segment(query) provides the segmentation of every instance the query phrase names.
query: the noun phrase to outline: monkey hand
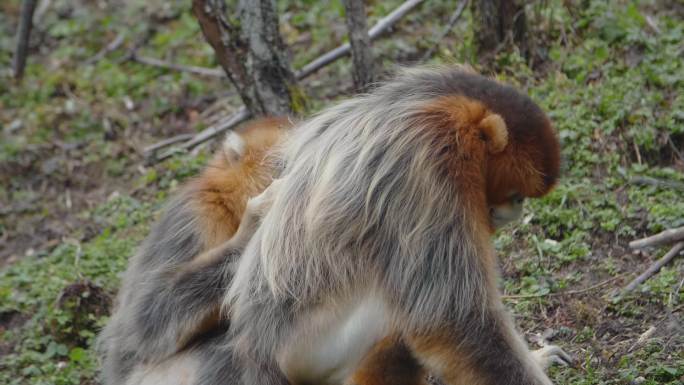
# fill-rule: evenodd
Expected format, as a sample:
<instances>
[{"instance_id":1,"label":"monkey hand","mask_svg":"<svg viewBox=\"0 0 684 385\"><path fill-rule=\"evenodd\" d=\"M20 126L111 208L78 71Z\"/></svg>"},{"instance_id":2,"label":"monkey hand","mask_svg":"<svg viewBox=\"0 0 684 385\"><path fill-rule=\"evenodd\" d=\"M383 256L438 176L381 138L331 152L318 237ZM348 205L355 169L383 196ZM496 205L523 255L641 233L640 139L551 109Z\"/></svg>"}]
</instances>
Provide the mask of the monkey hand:
<instances>
[{"instance_id":1,"label":"monkey hand","mask_svg":"<svg viewBox=\"0 0 684 385\"><path fill-rule=\"evenodd\" d=\"M278 191L281 180L275 179L261 194L248 200L245 212L240 223L238 230L230 241L235 247L244 248L255 232L263 217L271 207Z\"/></svg>"},{"instance_id":2,"label":"monkey hand","mask_svg":"<svg viewBox=\"0 0 684 385\"><path fill-rule=\"evenodd\" d=\"M555 345L547 345L542 348L531 352L537 363L544 369L546 369L553 364L559 364L565 366L572 366L574 362L573 358L561 348Z\"/></svg>"}]
</instances>

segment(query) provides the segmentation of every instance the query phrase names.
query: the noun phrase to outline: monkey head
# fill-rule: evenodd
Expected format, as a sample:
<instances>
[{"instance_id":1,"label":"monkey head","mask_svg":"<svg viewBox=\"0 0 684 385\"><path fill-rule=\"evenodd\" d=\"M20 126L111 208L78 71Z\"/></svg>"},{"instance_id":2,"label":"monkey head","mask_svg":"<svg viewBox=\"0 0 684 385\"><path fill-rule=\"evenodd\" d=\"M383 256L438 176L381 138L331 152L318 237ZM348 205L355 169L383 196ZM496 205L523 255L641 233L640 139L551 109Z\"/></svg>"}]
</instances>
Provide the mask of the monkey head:
<instances>
[{"instance_id":1,"label":"monkey head","mask_svg":"<svg viewBox=\"0 0 684 385\"><path fill-rule=\"evenodd\" d=\"M455 153L460 154L453 162L461 167L475 168L471 170L460 170L461 174L474 171L480 172L485 177L472 188L483 188L489 213L490 227L494 230L520 217L525 198L541 197L553 189L559 176L560 146L550 120L537 104L526 95L512 88L469 71L454 71L447 73L444 87L454 84L451 95L439 98L430 105L430 109L438 115L441 122L435 125L456 131L454 147L459 148ZM464 163L463 157L470 158Z\"/></svg>"}]
</instances>

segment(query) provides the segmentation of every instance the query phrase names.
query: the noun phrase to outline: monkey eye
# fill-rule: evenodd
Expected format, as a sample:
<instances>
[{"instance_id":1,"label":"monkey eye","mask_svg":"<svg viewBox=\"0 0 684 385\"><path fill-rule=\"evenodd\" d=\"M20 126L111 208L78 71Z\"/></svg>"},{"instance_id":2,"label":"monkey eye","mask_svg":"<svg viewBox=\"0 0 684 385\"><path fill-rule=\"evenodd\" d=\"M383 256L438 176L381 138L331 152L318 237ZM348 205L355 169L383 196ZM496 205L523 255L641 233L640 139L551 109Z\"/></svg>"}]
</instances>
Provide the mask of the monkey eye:
<instances>
[{"instance_id":1,"label":"monkey eye","mask_svg":"<svg viewBox=\"0 0 684 385\"><path fill-rule=\"evenodd\" d=\"M509 198L511 202L515 203L516 204L522 204L524 201L524 196L518 193L512 193Z\"/></svg>"}]
</instances>

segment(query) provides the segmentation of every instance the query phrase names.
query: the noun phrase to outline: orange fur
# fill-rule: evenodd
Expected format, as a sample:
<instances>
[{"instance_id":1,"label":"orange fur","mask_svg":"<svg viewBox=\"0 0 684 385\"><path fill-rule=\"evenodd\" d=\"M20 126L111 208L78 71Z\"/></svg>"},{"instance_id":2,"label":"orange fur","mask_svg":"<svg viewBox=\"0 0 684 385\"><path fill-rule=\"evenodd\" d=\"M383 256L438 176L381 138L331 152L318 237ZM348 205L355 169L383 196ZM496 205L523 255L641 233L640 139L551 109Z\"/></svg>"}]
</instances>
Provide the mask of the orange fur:
<instances>
[{"instance_id":1,"label":"orange fur","mask_svg":"<svg viewBox=\"0 0 684 385\"><path fill-rule=\"evenodd\" d=\"M458 348L459 344L454 338L452 334L447 330L428 335L419 335L411 336L407 338L412 349L422 353L426 356L433 357L440 362L430 363L425 363L439 369L440 373L438 373L446 383L457 385L485 385L484 376L476 369L477 365L468 354ZM443 366L447 362L451 362L451 366Z\"/></svg>"},{"instance_id":2,"label":"orange fur","mask_svg":"<svg viewBox=\"0 0 684 385\"><path fill-rule=\"evenodd\" d=\"M236 233L245 210L249 198L259 195L272 182L274 171L267 158L269 151L283 139L286 131L293 124L285 117L279 118L266 118L254 121L238 131L244 143L244 151L237 159L227 156L224 148L219 149L207 166L199 176L189 182L187 187L193 197L192 203L200 224L204 251L179 270L177 277L211 263L218 258L222 258L225 253L222 245ZM216 303L196 329L183 331L178 337L178 346L179 350L191 343L199 336L218 327L221 321L219 315L220 303Z\"/></svg>"},{"instance_id":3,"label":"orange fur","mask_svg":"<svg viewBox=\"0 0 684 385\"><path fill-rule=\"evenodd\" d=\"M268 118L256 121L239 131L245 143L245 152L236 164L224 156L223 151L218 151L200 176L191 182L190 188L194 191L197 216L201 221L202 233L204 237L205 250L215 247L228 240L236 232L245 209L248 199L261 193L272 181L273 170L266 158L268 151L281 141L284 132L283 128L291 126L287 118Z\"/></svg>"},{"instance_id":4,"label":"orange fur","mask_svg":"<svg viewBox=\"0 0 684 385\"><path fill-rule=\"evenodd\" d=\"M459 187L479 211L486 210L488 206L508 203L512 192L518 193L523 197L539 197L548 193L554 186L559 173L560 163L560 155L559 144L550 122L545 116L534 123L541 121L543 126L537 129L534 135L524 136L524 127L508 126L501 115L490 110L481 102L461 96L450 96L439 99L426 109L435 119L434 126L443 131L452 131L456 136L454 145L453 169L465 183ZM485 191L479 190L481 186L487 186Z\"/></svg>"},{"instance_id":5,"label":"orange fur","mask_svg":"<svg viewBox=\"0 0 684 385\"><path fill-rule=\"evenodd\" d=\"M509 128L501 114L490 109L481 102L462 96L452 96L439 99L427 107L431 121L427 126L439 131L443 147L452 155L448 168L463 182L458 186L464 199L473 206L471 212L480 213L472 220L482 238L477 244L490 245L489 237L493 229L489 222L488 209L489 205L506 203L511 192L517 192L526 197L537 197L545 194L553 187L559 166L558 144L549 121L545 120L544 135L530 138L521 138L514 135L517 127ZM236 164L219 151L204 172L191 184L196 193L197 217L201 218L206 251L231 238L237 229L248 199L257 195L271 183L273 171L264 158L268 150L281 140L282 127L291 125L285 118L273 118L254 123L241 132L246 145L246 151ZM390 336L379 342L365 357L350 381L356 385L425 385L425 371L413 356L405 342L399 336ZM428 336L411 336L407 339L413 350L426 352L431 356L461 357L459 367L444 368L445 380L455 384L479 384L481 377L467 355L455 348L458 344L447 331ZM479 252L488 271L496 271L496 259L491 249ZM496 293L496 274L489 274L491 289L488 293ZM204 259L211 259L214 253L203 253L195 262L204 263ZM210 323L216 319L212 318L202 325L205 330L211 327ZM448 373L459 373L458 378L448 378Z\"/></svg>"},{"instance_id":6,"label":"orange fur","mask_svg":"<svg viewBox=\"0 0 684 385\"><path fill-rule=\"evenodd\" d=\"M352 376L350 383L354 385L417 385L426 384L425 372L420 365L412 355L409 349L397 334L385 338L378 342L366 355L360 365L358 370Z\"/></svg>"},{"instance_id":7,"label":"orange fur","mask_svg":"<svg viewBox=\"0 0 684 385\"><path fill-rule=\"evenodd\" d=\"M432 127L440 132L443 142L443 146L448 149L450 170L458 181L462 182L454 188L460 189L464 200L470 203L472 212L479 213L472 218L474 226L490 229L488 214L488 203L486 193L480 186L486 186L486 172L487 160L491 152L503 152L500 147L507 142L507 138L502 133L502 128L498 126L493 127L493 123L497 123L497 115L488 110L481 102L462 96L450 96L441 98L426 107L428 114L433 120Z\"/></svg>"}]
</instances>

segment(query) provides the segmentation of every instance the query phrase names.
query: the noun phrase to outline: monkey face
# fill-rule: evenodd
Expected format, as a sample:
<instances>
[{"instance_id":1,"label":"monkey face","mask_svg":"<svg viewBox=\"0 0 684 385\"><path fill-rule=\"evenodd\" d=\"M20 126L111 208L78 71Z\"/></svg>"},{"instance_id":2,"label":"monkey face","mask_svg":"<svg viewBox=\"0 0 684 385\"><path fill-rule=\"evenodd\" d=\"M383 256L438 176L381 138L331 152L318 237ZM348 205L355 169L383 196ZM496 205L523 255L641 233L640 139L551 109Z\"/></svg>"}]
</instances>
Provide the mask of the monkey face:
<instances>
[{"instance_id":1,"label":"monkey face","mask_svg":"<svg viewBox=\"0 0 684 385\"><path fill-rule=\"evenodd\" d=\"M543 196L552 190L559 176L559 146L550 123L545 120L537 124L537 129L530 132L525 132L526 136L521 137L520 130L509 130L509 141L507 147L501 152L489 155L486 168L486 193L491 229L497 229L519 218L522 214L524 199Z\"/></svg>"},{"instance_id":2,"label":"monkey face","mask_svg":"<svg viewBox=\"0 0 684 385\"><path fill-rule=\"evenodd\" d=\"M487 161L487 202L495 205L508 203L512 190L524 198L542 197L553 189L559 177L560 147L551 124L545 116L541 116L534 120L530 119L527 124L517 127L506 122L509 134L508 146L501 152L490 155Z\"/></svg>"},{"instance_id":3,"label":"monkey face","mask_svg":"<svg viewBox=\"0 0 684 385\"><path fill-rule=\"evenodd\" d=\"M498 229L518 219L522 216L522 212L524 203L524 197L520 194L516 192L511 192L508 197L508 200L502 203L489 206L489 214L492 227Z\"/></svg>"}]
</instances>

